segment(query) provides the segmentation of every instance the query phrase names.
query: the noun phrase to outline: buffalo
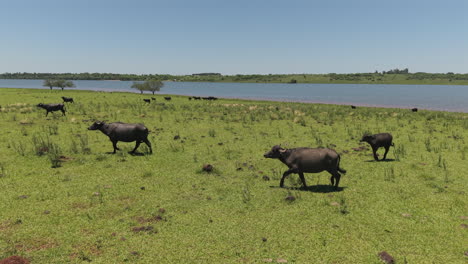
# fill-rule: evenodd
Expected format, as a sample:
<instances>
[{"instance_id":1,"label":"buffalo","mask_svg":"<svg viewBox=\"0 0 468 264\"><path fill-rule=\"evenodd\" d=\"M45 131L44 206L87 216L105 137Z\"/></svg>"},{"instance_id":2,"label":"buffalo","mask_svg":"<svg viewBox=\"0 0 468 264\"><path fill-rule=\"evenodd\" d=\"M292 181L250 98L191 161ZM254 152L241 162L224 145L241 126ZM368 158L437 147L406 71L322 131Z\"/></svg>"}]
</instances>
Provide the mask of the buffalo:
<instances>
[{"instance_id":1,"label":"buffalo","mask_svg":"<svg viewBox=\"0 0 468 264\"><path fill-rule=\"evenodd\" d=\"M298 173L304 187L304 188L308 188L305 180L304 173L318 173L326 170L328 172L332 175L330 179L332 186L338 187L341 176L339 172L345 174L347 171L339 167L340 159L340 155L334 150L326 148L307 148L305 147L289 149L284 149L277 145L276 145L268 152L263 155L266 158L278 159L290 168L283 174L280 183L280 187L283 187L285 178L290 174L294 173Z\"/></svg>"},{"instance_id":2,"label":"buffalo","mask_svg":"<svg viewBox=\"0 0 468 264\"><path fill-rule=\"evenodd\" d=\"M360 141L361 142L366 142L370 144L372 148L373 152L374 160L379 161L376 151L381 147L385 147L385 151L384 156L382 160L385 160L390 147L395 145L392 142L393 138L391 134L387 133L381 133L372 135L365 134Z\"/></svg>"},{"instance_id":3,"label":"buffalo","mask_svg":"<svg viewBox=\"0 0 468 264\"><path fill-rule=\"evenodd\" d=\"M196 100L201 100L201 97L193 96L193 99Z\"/></svg>"},{"instance_id":4,"label":"buffalo","mask_svg":"<svg viewBox=\"0 0 468 264\"><path fill-rule=\"evenodd\" d=\"M136 141L135 148L129 153L134 153L141 143L144 142L149 148L152 154L152 149L151 144L147 138L149 133L148 129L142 124L131 124L119 122L110 123L108 124L104 122L99 121L95 121L87 130L99 130L103 133L108 136L113 145L114 150L113 152L115 155L116 150L120 150L117 146L117 141L130 142Z\"/></svg>"},{"instance_id":5,"label":"buffalo","mask_svg":"<svg viewBox=\"0 0 468 264\"><path fill-rule=\"evenodd\" d=\"M356 109L357 107L353 105L351 105L352 110L353 109Z\"/></svg>"},{"instance_id":6,"label":"buffalo","mask_svg":"<svg viewBox=\"0 0 468 264\"><path fill-rule=\"evenodd\" d=\"M412 112L418 112L418 108L412 108L412 110L411 108Z\"/></svg>"},{"instance_id":7,"label":"buffalo","mask_svg":"<svg viewBox=\"0 0 468 264\"><path fill-rule=\"evenodd\" d=\"M149 99L143 99L144 102L149 103L152 101Z\"/></svg>"},{"instance_id":8,"label":"buffalo","mask_svg":"<svg viewBox=\"0 0 468 264\"><path fill-rule=\"evenodd\" d=\"M169 101L173 98L169 97L165 97L163 98L167 101Z\"/></svg>"},{"instance_id":9,"label":"buffalo","mask_svg":"<svg viewBox=\"0 0 468 264\"><path fill-rule=\"evenodd\" d=\"M63 116L65 116L65 113L64 104L46 104L40 103L36 106L42 108L46 110L46 117L47 117L49 112L60 111L62 112Z\"/></svg>"},{"instance_id":10,"label":"buffalo","mask_svg":"<svg viewBox=\"0 0 468 264\"><path fill-rule=\"evenodd\" d=\"M62 98L64 102L69 102L74 103L74 102L73 98L69 97L65 97L63 96L60 98Z\"/></svg>"},{"instance_id":11,"label":"buffalo","mask_svg":"<svg viewBox=\"0 0 468 264\"><path fill-rule=\"evenodd\" d=\"M157 99L154 97L150 97L152 98L150 99L155 101Z\"/></svg>"}]
</instances>

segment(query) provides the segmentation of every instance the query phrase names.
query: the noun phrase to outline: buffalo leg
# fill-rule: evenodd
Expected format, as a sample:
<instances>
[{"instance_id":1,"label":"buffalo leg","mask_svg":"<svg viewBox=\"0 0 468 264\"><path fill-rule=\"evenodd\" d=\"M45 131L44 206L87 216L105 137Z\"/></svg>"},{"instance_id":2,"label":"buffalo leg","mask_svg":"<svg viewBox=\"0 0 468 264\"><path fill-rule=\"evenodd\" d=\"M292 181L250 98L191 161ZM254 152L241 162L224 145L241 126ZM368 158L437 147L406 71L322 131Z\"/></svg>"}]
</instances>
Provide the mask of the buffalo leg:
<instances>
[{"instance_id":1,"label":"buffalo leg","mask_svg":"<svg viewBox=\"0 0 468 264\"><path fill-rule=\"evenodd\" d=\"M300 178L305 189L306 187L307 189L307 186L304 175L301 171L299 174L299 176Z\"/></svg>"},{"instance_id":2,"label":"buffalo leg","mask_svg":"<svg viewBox=\"0 0 468 264\"><path fill-rule=\"evenodd\" d=\"M285 172L284 173L280 181L280 187L283 187L284 185L284 180L289 174L294 173L294 169L290 169Z\"/></svg>"},{"instance_id":3,"label":"buffalo leg","mask_svg":"<svg viewBox=\"0 0 468 264\"><path fill-rule=\"evenodd\" d=\"M149 148L150 150L151 155L152 153L152 149L151 144L148 139L145 139L144 142Z\"/></svg>"},{"instance_id":4,"label":"buffalo leg","mask_svg":"<svg viewBox=\"0 0 468 264\"><path fill-rule=\"evenodd\" d=\"M336 189L338 187L341 176L337 170L335 169L331 169L333 170L326 170L332 175L330 179L332 187L333 186L335 186Z\"/></svg>"},{"instance_id":5,"label":"buffalo leg","mask_svg":"<svg viewBox=\"0 0 468 264\"><path fill-rule=\"evenodd\" d=\"M112 141L113 146L114 150L113 152L115 155L116 151L116 150L120 150L117 146L117 141Z\"/></svg>"},{"instance_id":6,"label":"buffalo leg","mask_svg":"<svg viewBox=\"0 0 468 264\"><path fill-rule=\"evenodd\" d=\"M376 161L379 161L377 154L378 147L377 149L377 147L373 147L372 149L374 158Z\"/></svg>"},{"instance_id":7,"label":"buffalo leg","mask_svg":"<svg viewBox=\"0 0 468 264\"><path fill-rule=\"evenodd\" d=\"M135 148L129 153L135 153L136 149L138 148L141 143L142 142L137 140L136 143Z\"/></svg>"},{"instance_id":8,"label":"buffalo leg","mask_svg":"<svg viewBox=\"0 0 468 264\"><path fill-rule=\"evenodd\" d=\"M46 111L46 118L48 115L49 111Z\"/></svg>"},{"instance_id":9,"label":"buffalo leg","mask_svg":"<svg viewBox=\"0 0 468 264\"><path fill-rule=\"evenodd\" d=\"M383 160L385 160L390 147L391 146L385 146L385 151L384 155Z\"/></svg>"},{"instance_id":10,"label":"buffalo leg","mask_svg":"<svg viewBox=\"0 0 468 264\"><path fill-rule=\"evenodd\" d=\"M339 188L338 187L340 180L341 176L337 171L336 174L334 176L336 180L336 183L335 188Z\"/></svg>"},{"instance_id":11,"label":"buffalo leg","mask_svg":"<svg viewBox=\"0 0 468 264\"><path fill-rule=\"evenodd\" d=\"M65 115L65 110L61 109L61 111L63 115L64 117Z\"/></svg>"}]
</instances>

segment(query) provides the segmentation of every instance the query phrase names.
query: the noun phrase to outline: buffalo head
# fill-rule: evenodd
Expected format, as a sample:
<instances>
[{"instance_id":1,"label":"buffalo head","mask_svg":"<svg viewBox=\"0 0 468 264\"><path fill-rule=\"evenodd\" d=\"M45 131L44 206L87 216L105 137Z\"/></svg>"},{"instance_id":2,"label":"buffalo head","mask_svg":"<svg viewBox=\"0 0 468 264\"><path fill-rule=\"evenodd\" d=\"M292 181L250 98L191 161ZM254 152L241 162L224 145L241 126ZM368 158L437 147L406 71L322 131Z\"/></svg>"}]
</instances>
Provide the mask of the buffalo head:
<instances>
[{"instance_id":1,"label":"buffalo head","mask_svg":"<svg viewBox=\"0 0 468 264\"><path fill-rule=\"evenodd\" d=\"M96 121L87 129L90 130L99 130L105 123L100 121Z\"/></svg>"},{"instance_id":2,"label":"buffalo head","mask_svg":"<svg viewBox=\"0 0 468 264\"><path fill-rule=\"evenodd\" d=\"M281 148L279 145L274 145L271 150L264 154L265 159L266 158L270 158L275 159L280 158L282 153L286 152L286 149Z\"/></svg>"},{"instance_id":3,"label":"buffalo head","mask_svg":"<svg viewBox=\"0 0 468 264\"><path fill-rule=\"evenodd\" d=\"M361 138L360 142L366 142L370 143L371 141L376 139L376 135L372 135L366 134Z\"/></svg>"}]
</instances>

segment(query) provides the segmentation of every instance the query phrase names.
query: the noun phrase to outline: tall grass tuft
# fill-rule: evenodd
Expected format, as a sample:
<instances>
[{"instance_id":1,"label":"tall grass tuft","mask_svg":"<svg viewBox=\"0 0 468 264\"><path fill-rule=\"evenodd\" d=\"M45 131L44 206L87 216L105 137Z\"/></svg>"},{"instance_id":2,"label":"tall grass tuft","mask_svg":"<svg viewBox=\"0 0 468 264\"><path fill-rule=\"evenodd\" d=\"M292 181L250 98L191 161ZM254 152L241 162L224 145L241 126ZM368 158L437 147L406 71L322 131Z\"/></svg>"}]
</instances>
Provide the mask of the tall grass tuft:
<instances>
[{"instance_id":1,"label":"tall grass tuft","mask_svg":"<svg viewBox=\"0 0 468 264\"><path fill-rule=\"evenodd\" d=\"M19 142L13 142L13 140L10 144L11 146L19 155L24 156L26 155L26 146L24 142L20 140Z\"/></svg>"}]
</instances>

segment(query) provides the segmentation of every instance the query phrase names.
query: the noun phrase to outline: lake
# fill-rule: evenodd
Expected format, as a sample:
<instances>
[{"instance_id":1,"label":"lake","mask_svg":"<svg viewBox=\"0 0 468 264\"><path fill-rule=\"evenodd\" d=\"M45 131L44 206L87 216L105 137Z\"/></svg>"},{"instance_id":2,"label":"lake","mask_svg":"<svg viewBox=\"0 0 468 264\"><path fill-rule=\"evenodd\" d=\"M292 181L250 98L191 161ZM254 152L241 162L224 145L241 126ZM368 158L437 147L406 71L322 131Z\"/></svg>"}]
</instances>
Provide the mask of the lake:
<instances>
[{"instance_id":1,"label":"lake","mask_svg":"<svg viewBox=\"0 0 468 264\"><path fill-rule=\"evenodd\" d=\"M338 104L351 104L359 106L372 106L406 108L416 108L457 112L468 112L468 86L448 85L389 85L357 84L302 84L256 83L222 83L200 82L166 82L160 93L165 94L203 96L214 96L219 97L264 100ZM133 81L98 81L76 80L74 89L103 91L140 92L131 88ZM43 80L20 80L0 79L0 87L17 88L31 88L50 89L42 86Z\"/></svg>"}]
</instances>

